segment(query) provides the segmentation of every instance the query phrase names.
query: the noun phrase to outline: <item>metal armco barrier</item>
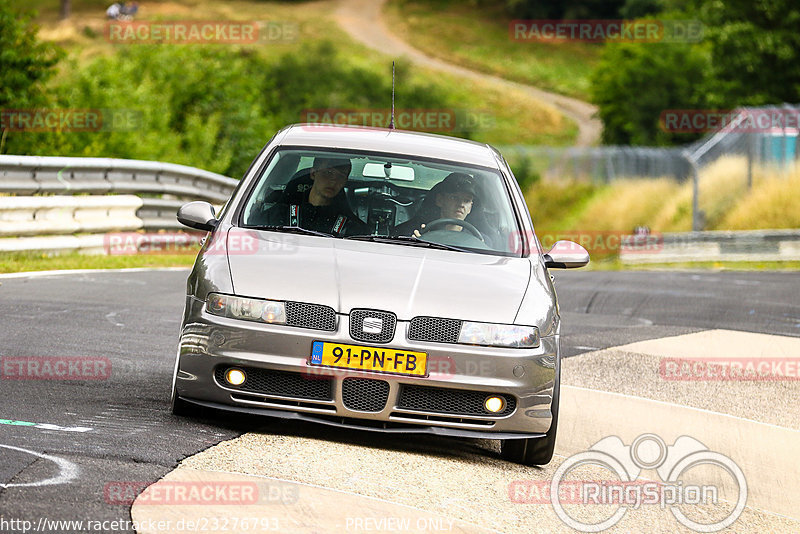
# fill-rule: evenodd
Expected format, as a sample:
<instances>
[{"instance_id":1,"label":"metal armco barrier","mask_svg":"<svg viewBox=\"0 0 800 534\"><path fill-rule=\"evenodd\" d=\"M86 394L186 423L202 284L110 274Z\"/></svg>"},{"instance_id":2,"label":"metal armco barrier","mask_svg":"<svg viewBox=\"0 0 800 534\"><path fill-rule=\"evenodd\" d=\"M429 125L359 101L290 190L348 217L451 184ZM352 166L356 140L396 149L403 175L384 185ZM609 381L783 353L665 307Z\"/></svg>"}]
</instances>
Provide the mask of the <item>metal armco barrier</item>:
<instances>
[{"instance_id":1,"label":"metal armco barrier","mask_svg":"<svg viewBox=\"0 0 800 534\"><path fill-rule=\"evenodd\" d=\"M634 264L721 261L800 261L800 230L758 230L754 231L716 231L663 234L658 236L637 237L647 241L636 247L621 247L620 258L624 263Z\"/></svg>"},{"instance_id":2,"label":"metal armco barrier","mask_svg":"<svg viewBox=\"0 0 800 534\"><path fill-rule=\"evenodd\" d=\"M92 194L106 194L169 195L190 200L204 200L214 203L222 203L226 201L237 184L237 180L200 169L169 163L120 159L0 155L0 192L21 195L28 195L40 193L65 194L87 193Z\"/></svg>"},{"instance_id":3,"label":"metal armco barrier","mask_svg":"<svg viewBox=\"0 0 800 534\"><path fill-rule=\"evenodd\" d=\"M176 220L176 214L181 205L192 200L204 200L215 204L217 209L228 199L238 182L231 178L192 167L162 162L119 159L0 155L0 192L13 196L0 196L0 252L41 250L107 253L103 235L113 232L140 230L151 231L184 229Z\"/></svg>"},{"instance_id":4,"label":"metal armco barrier","mask_svg":"<svg viewBox=\"0 0 800 534\"><path fill-rule=\"evenodd\" d=\"M59 234L89 233L139 229L143 227L143 223L136 212L143 204L142 198L132 195L118 195L114 196L8 196L0 197L0 237L11 237Z\"/></svg>"}]
</instances>

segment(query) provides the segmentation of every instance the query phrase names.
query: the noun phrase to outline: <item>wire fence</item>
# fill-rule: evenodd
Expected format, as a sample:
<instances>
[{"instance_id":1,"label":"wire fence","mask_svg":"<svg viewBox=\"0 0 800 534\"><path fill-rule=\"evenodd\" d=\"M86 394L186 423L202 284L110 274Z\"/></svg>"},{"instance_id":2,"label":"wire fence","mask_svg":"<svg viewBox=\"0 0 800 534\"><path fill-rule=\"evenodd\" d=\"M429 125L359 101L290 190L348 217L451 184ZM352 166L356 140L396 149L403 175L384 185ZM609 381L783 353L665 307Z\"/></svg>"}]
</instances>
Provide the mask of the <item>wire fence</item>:
<instances>
[{"instance_id":1,"label":"wire fence","mask_svg":"<svg viewBox=\"0 0 800 534\"><path fill-rule=\"evenodd\" d=\"M754 108L740 108L730 112L709 111L704 115L706 124L712 112L726 119L724 125L695 142L681 147L667 148L620 146L582 147L559 147L512 145L501 147L501 151L511 161L525 161L536 173L549 178L587 179L604 183L623 178L671 177L681 181L691 178L692 163L702 168L725 156L745 156L749 165L770 166L777 169L791 169L800 155L800 138L797 133L800 120L800 106L785 105Z\"/></svg>"},{"instance_id":2,"label":"wire fence","mask_svg":"<svg viewBox=\"0 0 800 534\"><path fill-rule=\"evenodd\" d=\"M753 108L738 108L732 111L706 110L677 110L666 126L685 132L710 130L709 123L718 125L699 141L680 147L669 148L617 146L556 148L552 147L515 145L500 147L501 151L516 169L529 176L536 176L551 180L587 180L597 183L609 183L619 179L670 178L682 183L691 179L693 187L693 231L703 230L705 216L699 208L699 181L703 170L724 158L733 159L746 176L747 188L752 186L754 169L766 167L772 174L793 171L800 157L800 105L785 105Z\"/></svg>"}]
</instances>

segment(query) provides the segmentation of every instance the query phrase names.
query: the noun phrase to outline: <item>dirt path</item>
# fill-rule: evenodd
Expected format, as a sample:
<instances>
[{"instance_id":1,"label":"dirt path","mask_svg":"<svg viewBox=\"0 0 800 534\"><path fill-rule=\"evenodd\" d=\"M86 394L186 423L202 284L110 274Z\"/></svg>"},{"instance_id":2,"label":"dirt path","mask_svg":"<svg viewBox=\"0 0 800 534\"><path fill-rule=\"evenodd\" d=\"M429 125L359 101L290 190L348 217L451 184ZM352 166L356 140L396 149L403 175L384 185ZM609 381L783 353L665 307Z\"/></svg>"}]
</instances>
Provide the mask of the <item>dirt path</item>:
<instances>
[{"instance_id":1,"label":"dirt path","mask_svg":"<svg viewBox=\"0 0 800 534\"><path fill-rule=\"evenodd\" d=\"M597 110L595 106L583 101L550 92L531 86L509 81L499 77L478 72L433 58L407 44L389 31L381 16L381 11L386 0L341 0L335 14L338 24L355 39L369 47L389 55L400 56L405 55L414 62L421 65L471 79L481 80L522 91L538 101L548 104L577 123L579 130L576 146L596 145L599 141L602 126L600 121L593 117Z\"/></svg>"}]
</instances>

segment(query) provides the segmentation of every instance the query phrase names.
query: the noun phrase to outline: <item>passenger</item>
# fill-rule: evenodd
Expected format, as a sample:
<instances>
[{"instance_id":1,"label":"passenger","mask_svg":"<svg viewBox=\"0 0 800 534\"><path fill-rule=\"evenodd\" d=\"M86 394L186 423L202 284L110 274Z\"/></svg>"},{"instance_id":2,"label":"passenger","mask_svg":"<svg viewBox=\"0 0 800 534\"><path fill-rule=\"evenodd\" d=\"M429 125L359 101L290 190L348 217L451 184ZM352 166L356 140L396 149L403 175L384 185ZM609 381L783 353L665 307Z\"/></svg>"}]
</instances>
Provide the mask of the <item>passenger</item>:
<instances>
[{"instance_id":1,"label":"passenger","mask_svg":"<svg viewBox=\"0 0 800 534\"><path fill-rule=\"evenodd\" d=\"M360 235L368 233L367 225L356 216L349 207L346 196L343 190L351 171L350 159L331 157L316 157L309 174L312 184L310 188L303 190L299 188L295 191L289 192L275 204L267 208L265 219L267 225L294 226L335 235Z\"/></svg>"}]
</instances>

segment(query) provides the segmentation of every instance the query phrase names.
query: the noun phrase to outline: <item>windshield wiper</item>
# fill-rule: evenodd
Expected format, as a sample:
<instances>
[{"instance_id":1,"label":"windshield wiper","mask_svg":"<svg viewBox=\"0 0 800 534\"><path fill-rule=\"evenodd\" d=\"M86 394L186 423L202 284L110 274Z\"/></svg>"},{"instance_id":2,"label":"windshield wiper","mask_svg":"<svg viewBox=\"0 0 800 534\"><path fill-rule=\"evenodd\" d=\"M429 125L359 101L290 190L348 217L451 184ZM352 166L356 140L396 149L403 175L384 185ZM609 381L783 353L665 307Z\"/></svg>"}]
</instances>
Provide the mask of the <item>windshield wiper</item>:
<instances>
[{"instance_id":1,"label":"windshield wiper","mask_svg":"<svg viewBox=\"0 0 800 534\"><path fill-rule=\"evenodd\" d=\"M244 228L260 230L268 230L289 233L295 233L305 235L309 235L325 237L335 237L333 234L317 231L295 226L279 225L263 225L261 226L249 226Z\"/></svg>"},{"instance_id":2,"label":"windshield wiper","mask_svg":"<svg viewBox=\"0 0 800 534\"><path fill-rule=\"evenodd\" d=\"M426 241L415 237L407 236L392 236L366 235L357 235L353 236L348 236L343 239L360 240L383 243L392 243L396 244L400 243L429 248L433 248L443 250L448 250L462 252L469 252L468 250L444 244Z\"/></svg>"}]
</instances>

